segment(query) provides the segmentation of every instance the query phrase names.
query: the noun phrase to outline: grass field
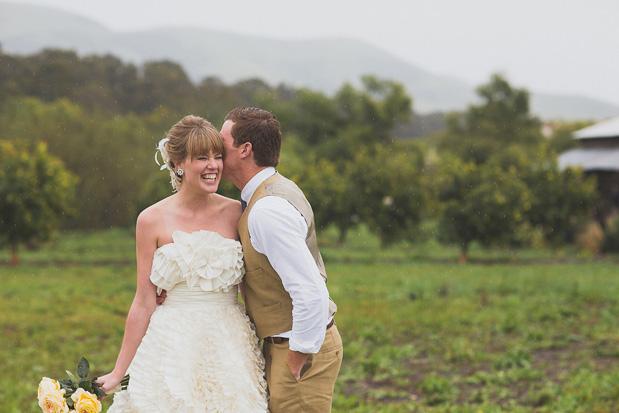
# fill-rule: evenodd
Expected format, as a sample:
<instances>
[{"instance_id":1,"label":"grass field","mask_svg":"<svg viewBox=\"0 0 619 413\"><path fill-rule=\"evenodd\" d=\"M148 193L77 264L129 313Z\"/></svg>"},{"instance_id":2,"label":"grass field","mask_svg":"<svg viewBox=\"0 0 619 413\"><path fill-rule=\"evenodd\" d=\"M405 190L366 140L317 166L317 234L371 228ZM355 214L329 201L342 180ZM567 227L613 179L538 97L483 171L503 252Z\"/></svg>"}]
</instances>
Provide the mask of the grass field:
<instances>
[{"instance_id":1,"label":"grass field","mask_svg":"<svg viewBox=\"0 0 619 413\"><path fill-rule=\"evenodd\" d=\"M428 243L379 249L376 240L363 232L353 235L344 247L335 246L333 233L323 234L324 253L330 278L329 288L339 307L337 321L345 342L345 360L336 391L333 412L584 412L619 412L619 275L617 258L595 259L579 256L572 251L472 251L473 261L465 266L456 264L457 250ZM134 246L130 230L112 230L90 234L68 233L38 252L24 252L20 268L0 266L0 327L2 334L0 349L0 413L36 412L36 387L41 376L60 376L85 354L100 374L113 366L122 333L124 318L134 291ZM3 251L0 259L8 262L8 252Z\"/></svg>"}]
</instances>

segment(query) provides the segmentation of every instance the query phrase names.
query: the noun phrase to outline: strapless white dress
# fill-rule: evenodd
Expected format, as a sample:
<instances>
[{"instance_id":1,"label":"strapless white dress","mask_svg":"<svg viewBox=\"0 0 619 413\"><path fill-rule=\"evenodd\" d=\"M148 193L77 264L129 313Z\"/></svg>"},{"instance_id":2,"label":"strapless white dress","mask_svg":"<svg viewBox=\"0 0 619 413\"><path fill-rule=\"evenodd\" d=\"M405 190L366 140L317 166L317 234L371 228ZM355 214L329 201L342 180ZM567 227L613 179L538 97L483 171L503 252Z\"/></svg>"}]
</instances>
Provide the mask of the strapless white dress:
<instances>
[{"instance_id":1,"label":"strapless white dress","mask_svg":"<svg viewBox=\"0 0 619 413\"><path fill-rule=\"evenodd\" d=\"M170 413L174 412L193 413L255 413L268 411L266 384L264 377L264 361L253 327L237 300L237 286L244 274L241 244L211 231L199 231L188 233L177 231L172 234L173 243L164 245L155 251L150 279L158 288L167 290L167 299L153 313L146 333L128 370L130 382L127 390L115 394L109 413Z\"/></svg>"}]
</instances>

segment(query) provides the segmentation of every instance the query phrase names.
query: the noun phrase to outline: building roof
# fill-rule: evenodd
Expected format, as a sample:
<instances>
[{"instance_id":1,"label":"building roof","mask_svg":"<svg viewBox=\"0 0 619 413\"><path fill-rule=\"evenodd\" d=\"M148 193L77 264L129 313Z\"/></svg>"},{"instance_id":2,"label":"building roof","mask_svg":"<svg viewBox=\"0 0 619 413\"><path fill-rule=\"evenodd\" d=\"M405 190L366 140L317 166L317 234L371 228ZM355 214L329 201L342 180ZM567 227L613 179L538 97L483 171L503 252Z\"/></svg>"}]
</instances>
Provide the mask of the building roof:
<instances>
[{"instance_id":1,"label":"building roof","mask_svg":"<svg viewBox=\"0 0 619 413\"><path fill-rule=\"evenodd\" d=\"M562 170L567 167L580 167L587 171L619 171L619 147L615 148L577 148L565 152L559 156L559 166Z\"/></svg>"},{"instance_id":2,"label":"building roof","mask_svg":"<svg viewBox=\"0 0 619 413\"><path fill-rule=\"evenodd\" d=\"M611 118L600 122L588 127L579 130L574 133L576 139L610 138L619 137L619 116L617 117Z\"/></svg>"}]
</instances>

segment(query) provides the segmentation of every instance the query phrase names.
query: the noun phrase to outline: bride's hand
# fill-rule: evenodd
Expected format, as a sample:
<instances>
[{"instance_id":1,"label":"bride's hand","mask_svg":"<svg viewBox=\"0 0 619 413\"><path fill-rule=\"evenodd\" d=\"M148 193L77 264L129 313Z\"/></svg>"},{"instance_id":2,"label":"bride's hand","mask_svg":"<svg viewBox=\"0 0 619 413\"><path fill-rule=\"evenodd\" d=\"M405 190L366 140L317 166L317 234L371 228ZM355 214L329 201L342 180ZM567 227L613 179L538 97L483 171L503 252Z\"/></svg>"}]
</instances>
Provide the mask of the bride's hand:
<instances>
[{"instance_id":1,"label":"bride's hand","mask_svg":"<svg viewBox=\"0 0 619 413\"><path fill-rule=\"evenodd\" d=\"M108 373L108 374L98 377L96 381L101 387L101 388L107 395L113 392L119 387L122 380L124 376L115 374L112 372Z\"/></svg>"}]
</instances>

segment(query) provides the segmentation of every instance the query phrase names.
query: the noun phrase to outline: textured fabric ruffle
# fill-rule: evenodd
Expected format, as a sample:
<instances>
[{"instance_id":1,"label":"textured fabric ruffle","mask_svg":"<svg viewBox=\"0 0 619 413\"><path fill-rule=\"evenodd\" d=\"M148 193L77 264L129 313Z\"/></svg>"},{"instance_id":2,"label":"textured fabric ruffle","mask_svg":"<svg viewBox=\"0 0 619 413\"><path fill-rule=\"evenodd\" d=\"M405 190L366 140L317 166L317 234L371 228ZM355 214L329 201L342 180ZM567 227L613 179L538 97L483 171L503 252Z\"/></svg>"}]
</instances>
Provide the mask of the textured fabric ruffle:
<instances>
[{"instance_id":1,"label":"textured fabric ruffle","mask_svg":"<svg viewBox=\"0 0 619 413\"><path fill-rule=\"evenodd\" d=\"M229 412L248 413L267 412L266 383L264 377L264 360L252 325L237 303L225 305L160 306L152 315L148 330L141 343L128 371L131 377L128 389L116 394L108 413L151 413L155 412L220 413Z\"/></svg>"},{"instance_id":2,"label":"textured fabric ruffle","mask_svg":"<svg viewBox=\"0 0 619 413\"><path fill-rule=\"evenodd\" d=\"M239 283L244 275L242 248L238 241L226 238L213 231L200 230L193 232L174 231L172 235L173 242L162 246L155 251L151 272L150 279L160 289L171 290L178 282L185 282L192 288L198 288L204 291L228 291L230 287Z\"/></svg>"}]
</instances>

